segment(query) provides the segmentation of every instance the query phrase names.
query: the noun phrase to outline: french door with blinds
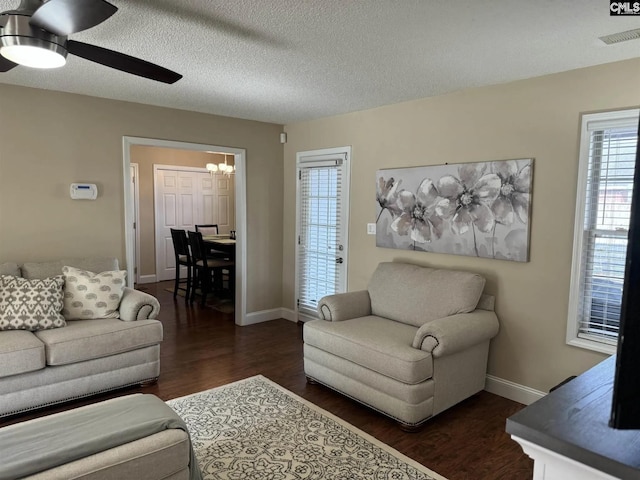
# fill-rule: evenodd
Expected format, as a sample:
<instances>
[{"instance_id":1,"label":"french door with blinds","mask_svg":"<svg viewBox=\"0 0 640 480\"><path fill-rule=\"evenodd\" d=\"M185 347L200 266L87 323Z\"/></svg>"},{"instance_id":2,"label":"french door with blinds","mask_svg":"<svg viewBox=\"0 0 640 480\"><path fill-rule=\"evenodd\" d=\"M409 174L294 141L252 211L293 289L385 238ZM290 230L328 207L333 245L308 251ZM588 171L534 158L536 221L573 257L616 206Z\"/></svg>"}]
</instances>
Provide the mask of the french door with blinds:
<instances>
[{"instance_id":1,"label":"french door with blinds","mask_svg":"<svg viewBox=\"0 0 640 480\"><path fill-rule=\"evenodd\" d=\"M297 308L299 320L306 320L317 317L316 310L318 301L324 296L344 292L346 288L347 269L349 176L350 147L339 148L297 153L297 180L296 279Z\"/></svg>"}]
</instances>

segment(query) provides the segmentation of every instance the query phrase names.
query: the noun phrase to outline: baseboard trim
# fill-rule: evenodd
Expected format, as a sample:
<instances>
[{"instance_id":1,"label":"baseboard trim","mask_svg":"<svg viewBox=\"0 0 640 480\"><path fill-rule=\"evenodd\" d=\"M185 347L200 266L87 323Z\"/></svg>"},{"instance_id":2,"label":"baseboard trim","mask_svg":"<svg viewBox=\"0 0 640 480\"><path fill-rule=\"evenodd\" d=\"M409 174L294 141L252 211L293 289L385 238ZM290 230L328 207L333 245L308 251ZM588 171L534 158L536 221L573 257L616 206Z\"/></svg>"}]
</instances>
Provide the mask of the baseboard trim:
<instances>
[{"instance_id":1,"label":"baseboard trim","mask_svg":"<svg viewBox=\"0 0 640 480\"><path fill-rule=\"evenodd\" d=\"M546 393L541 391L500 378L491 375L487 375L486 378L485 390L489 392L523 404L528 405L546 396Z\"/></svg>"},{"instance_id":2,"label":"baseboard trim","mask_svg":"<svg viewBox=\"0 0 640 480\"><path fill-rule=\"evenodd\" d=\"M295 311L291 309L285 308L281 308L281 318L297 323L298 319Z\"/></svg>"},{"instance_id":3,"label":"baseboard trim","mask_svg":"<svg viewBox=\"0 0 640 480\"><path fill-rule=\"evenodd\" d=\"M290 321L297 322L296 316L294 311L286 308L275 308L277 309L272 309L248 313L242 325L250 325L264 322L279 319L285 319Z\"/></svg>"},{"instance_id":4,"label":"baseboard trim","mask_svg":"<svg viewBox=\"0 0 640 480\"><path fill-rule=\"evenodd\" d=\"M139 284L157 283L157 279L155 274L151 274L153 275L140 275L136 283Z\"/></svg>"}]
</instances>

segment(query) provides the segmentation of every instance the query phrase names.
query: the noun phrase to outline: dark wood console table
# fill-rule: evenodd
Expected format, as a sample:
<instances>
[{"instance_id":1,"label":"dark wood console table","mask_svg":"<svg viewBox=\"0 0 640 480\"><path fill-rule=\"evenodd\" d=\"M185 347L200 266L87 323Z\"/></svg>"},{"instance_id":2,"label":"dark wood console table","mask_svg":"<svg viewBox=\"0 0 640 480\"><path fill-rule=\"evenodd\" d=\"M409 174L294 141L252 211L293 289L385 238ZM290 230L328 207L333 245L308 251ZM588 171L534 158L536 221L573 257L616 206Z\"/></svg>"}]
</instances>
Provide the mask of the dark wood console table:
<instances>
[{"instance_id":1,"label":"dark wood console table","mask_svg":"<svg viewBox=\"0 0 640 480\"><path fill-rule=\"evenodd\" d=\"M640 430L616 430L608 426L611 409L615 364L614 355L507 419L506 430L512 437L534 461L534 480L583 480L640 479Z\"/></svg>"}]
</instances>

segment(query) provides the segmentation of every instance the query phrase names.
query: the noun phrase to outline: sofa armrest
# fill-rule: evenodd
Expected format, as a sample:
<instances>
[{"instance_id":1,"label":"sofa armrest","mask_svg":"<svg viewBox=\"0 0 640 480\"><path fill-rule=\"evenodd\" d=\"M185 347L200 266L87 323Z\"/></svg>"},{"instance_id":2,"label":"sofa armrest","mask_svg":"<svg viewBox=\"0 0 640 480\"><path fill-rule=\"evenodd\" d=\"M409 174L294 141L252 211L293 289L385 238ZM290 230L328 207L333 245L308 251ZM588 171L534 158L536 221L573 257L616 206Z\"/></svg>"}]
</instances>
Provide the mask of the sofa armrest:
<instances>
[{"instance_id":1,"label":"sofa armrest","mask_svg":"<svg viewBox=\"0 0 640 480\"><path fill-rule=\"evenodd\" d=\"M144 292L127 287L125 287L123 296L119 308L120 319L124 321L132 321L157 318L160 309L160 305L157 299L153 296Z\"/></svg>"},{"instance_id":2,"label":"sofa armrest","mask_svg":"<svg viewBox=\"0 0 640 480\"><path fill-rule=\"evenodd\" d=\"M458 314L437 319L422 325L418 330L414 338L413 347L429 352L435 357L441 357L453 354L492 338L498 333L499 327L498 319L494 312L483 310L476 310L470 313Z\"/></svg>"},{"instance_id":3,"label":"sofa armrest","mask_svg":"<svg viewBox=\"0 0 640 480\"><path fill-rule=\"evenodd\" d=\"M318 303L319 318L329 321L339 321L371 315L371 304L369 294L367 290L363 290L326 296L321 299Z\"/></svg>"}]
</instances>

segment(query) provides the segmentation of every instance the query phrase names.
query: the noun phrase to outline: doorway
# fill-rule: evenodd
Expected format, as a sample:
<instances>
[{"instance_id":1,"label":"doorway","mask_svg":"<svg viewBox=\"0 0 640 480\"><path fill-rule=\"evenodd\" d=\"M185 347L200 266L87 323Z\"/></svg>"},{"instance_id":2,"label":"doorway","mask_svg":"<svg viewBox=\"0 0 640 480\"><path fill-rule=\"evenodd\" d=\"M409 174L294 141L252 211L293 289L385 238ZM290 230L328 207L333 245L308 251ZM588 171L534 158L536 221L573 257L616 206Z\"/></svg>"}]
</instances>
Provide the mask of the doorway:
<instances>
[{"instance_id":1,"label":"doorway","mask_svg":"<svg viewBox=\"0 0 640 480\"><path fill-rule=\"evenodd\" d=\"M131 181L131 149L135 146L144 146L209 153L214 152L233 156L235 167L235 193L234 197L235 209L236 251L235 300L235 323L239 325L247 325L246 314L246 175L246 153L244 149L202 144L142 138L138 137L123 137L124 184L129 185ZM131 206L133 202L131 188L124 188L125 243L126 257L129 286L133 286L135 259L135 232L133 228L132 210Z\"/></svg>"}]
</instances>

